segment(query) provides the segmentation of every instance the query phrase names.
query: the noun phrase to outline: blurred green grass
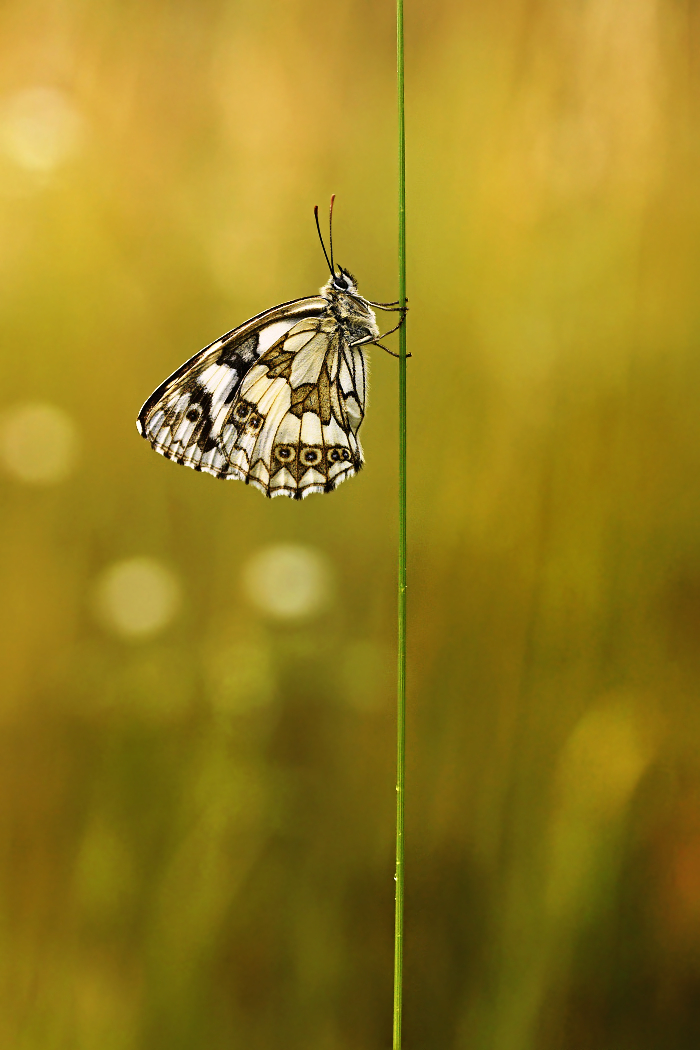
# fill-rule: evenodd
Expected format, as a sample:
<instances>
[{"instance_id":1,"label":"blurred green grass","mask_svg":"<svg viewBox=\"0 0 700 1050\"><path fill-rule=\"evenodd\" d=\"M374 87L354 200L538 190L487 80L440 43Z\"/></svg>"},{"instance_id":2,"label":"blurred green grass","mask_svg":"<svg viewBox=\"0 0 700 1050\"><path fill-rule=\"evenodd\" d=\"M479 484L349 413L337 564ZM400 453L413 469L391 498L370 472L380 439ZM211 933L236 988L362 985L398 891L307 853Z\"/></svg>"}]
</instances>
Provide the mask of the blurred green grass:
<instances>
[{"instance_id":1,"label":"blurred green grass","mask_svg":"<svg viewBox=\"0 0 700 1050\"><path fill-rule=\"evenodd\" d=\"M173 467L138 439L133 418L150 390L197 348L268 305L315 291L325 279L311 208L337 192L336 255L380 302L396 295L393 11L355 0L318 3L36 3L9 2L0 14L0 299L2 414L36 401L61 409L78 438L76 468L56 484L29 484L7 463L1 476L2 686L0 713L0 1042L15 1049L388 1047L391 1027L396 430L395 365L374 351L364 472L331 496L293 504ZM698 1043L700 975L700 521L698 87L696 10L666 1L457 5L407 7L410 366L410 677L407 830L406 1048L470 1050L684 1050ZM142 640L125 638L96 613L96 589L111 565L150 558L176 580L182 602L170 623ZM278 620L256 605L244 577L254 555L284 542L311 551L329 576L327 603L305 618Z\"/></svg>"}]
</instances>

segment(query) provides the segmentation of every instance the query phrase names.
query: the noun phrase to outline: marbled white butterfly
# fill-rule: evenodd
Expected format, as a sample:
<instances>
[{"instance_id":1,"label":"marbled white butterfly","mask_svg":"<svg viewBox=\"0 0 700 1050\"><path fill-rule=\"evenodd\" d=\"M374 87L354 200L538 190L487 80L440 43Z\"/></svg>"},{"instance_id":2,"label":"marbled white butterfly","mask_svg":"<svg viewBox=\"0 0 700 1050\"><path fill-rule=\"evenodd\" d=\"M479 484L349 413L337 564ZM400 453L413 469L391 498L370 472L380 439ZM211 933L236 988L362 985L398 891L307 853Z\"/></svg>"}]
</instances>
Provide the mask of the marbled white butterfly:
<instances>
[{"instance_id":1,"label":"marbled white butterfly","mask_svg":"<svg viewBox=\"0 0 700 1050\"><path fill-rule=\"evenodd\" d=\"M157 452L179 463L221 478L245 480L269 497L284 496L301 499L312 493L330 492L362 468L363 454L358 435L366 408L367 370L363 346L380 343L374 308L403 313L398 303L376 304L359 295L355 278L344 268L334 264L332 238L333 196L330 208L330 259L320 231L317 206L314 210L319 237L331 275L319 295L286 302L255 316L195 354L156 389L138 413L137 428Z\"/></svg>"}]
</instances>

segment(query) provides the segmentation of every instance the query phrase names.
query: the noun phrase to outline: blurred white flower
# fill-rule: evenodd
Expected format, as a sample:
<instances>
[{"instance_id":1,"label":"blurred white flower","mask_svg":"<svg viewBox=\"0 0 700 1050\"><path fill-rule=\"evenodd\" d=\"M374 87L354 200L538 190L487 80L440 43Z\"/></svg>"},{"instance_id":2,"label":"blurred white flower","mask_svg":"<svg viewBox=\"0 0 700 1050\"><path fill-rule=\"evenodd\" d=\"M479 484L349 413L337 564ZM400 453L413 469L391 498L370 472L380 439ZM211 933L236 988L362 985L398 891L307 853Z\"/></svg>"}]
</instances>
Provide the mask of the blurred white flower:
<instances>
[{"instance_id":1,"label":"blurred white flower","mask_svg":"<svg viewBox=\"0 0 700 1050\"><path fill-rule=\"evenodd\" d=\"M78 443L76 429L71 417L64 410L49 404L31 404L17 405L0 416L0 459L6 471L25 482L35 484L50 484L64 480L74 468Z\"/></svg>"},{"instance_id":2,"label":"blurred white flower","mask_svg":"<svg viewBox=\"0 0 700 1050\"><path fill-rule=\"evenodd\" d=\"M0 149L20 167L30 171L44 173L51 171L77 153L83 137L84 119L66 95L56 88L36 86L21 90L5 98L0 104Z\"/></svg>"},{"instance_id":3,"label":"blurred white flower","mask_svg":"<svg viewBox=\"0 0 700 1050\"><path fill-rule=\"evenodd\" d=\"M300 619L309 617L320 611L327 604L330 593L330 570L327 560L323 554L311 548L299 545L283 544L264 548L250 558L243 570L243 586L251 602L263 612L278 619Z\"/></svg>"},{"instance_id":4,"label":"blurred white flower","mask_svg":"<svg viewBox=\"0 0 700 1050\"><path fill-rule=\"evenodd\" d=\"M117 562L107 568L98 581L95 592L95 603L99 618L106 627L122 637L136 639L150 637L162 630L171 622L178 610L181 600L181 588L175 575L166 567L154 559L143 557L138 557Z\"/></svg>"}]
</instances>

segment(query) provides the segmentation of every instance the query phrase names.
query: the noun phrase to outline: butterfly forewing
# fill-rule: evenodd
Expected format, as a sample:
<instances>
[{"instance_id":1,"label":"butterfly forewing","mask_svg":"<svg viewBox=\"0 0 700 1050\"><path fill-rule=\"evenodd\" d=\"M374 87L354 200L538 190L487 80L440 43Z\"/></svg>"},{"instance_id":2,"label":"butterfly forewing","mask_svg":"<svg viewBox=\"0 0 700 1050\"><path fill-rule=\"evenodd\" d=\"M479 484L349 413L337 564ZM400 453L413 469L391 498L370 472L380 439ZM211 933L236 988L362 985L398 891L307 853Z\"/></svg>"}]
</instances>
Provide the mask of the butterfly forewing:
<instances>
[{"instance_id":1,"label":"butterfly forewing","mask_svg":"<svg viewBox=\"0 0 700 1050\"><path fill-rule=\"evenodd\" d=\"M142 407L136 423L139 431L159 453L180 463L222 477L231 476L225 447L221 440L222 427L246 374L262 354L302 318L316 316L327 307L327 302L320 297L310 297L282 305L257 316L223 336L196 354L160 385Z\"/></svg>"}]
</instances>

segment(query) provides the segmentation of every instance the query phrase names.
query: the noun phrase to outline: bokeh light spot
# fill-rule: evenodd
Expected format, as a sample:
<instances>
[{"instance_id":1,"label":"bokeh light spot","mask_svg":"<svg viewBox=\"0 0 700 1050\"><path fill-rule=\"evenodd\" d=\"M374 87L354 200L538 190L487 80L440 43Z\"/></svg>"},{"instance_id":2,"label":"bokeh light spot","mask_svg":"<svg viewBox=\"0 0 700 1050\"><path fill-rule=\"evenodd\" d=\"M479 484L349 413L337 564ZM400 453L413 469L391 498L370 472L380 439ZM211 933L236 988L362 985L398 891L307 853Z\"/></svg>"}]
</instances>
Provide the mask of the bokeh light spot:
<instances>
[{"instance_id":1,"label":"bokeh light spot","mask_svg":"<svg viewBox=\"0 0 700 1050\"><path fill-rule=\"evenodd\" d=\"M181 599L181 590L178 580L170 570L154 559L139 557L118 562L107 568L98 582L96 590L96 608L101 621L109 629L122 637L136 639L150 637L162 630L171 622L178 610Z\"/></svg>"},{"instance_id":2,"label":"bokeh light spot","mask_svg":"<svg viewBox=\"0 0 700 1050\"><path fill-rule=\"evenodd\" d=\"M36 403L16 406L4 413L0 419L0 459L7 472L19 479L30 484L51 484L64 480L71 472L75 463L78 442L76 428L70 416L57 406Z\"/></svg>"},{"instance_id":3,"label":"bokeh light spot","mask_svg":"<svg viewBox=\"0 0 700 1050\"><path fill-rule=\"evenodd\" d=\"M627 803L652 756L652 751L632 708L620 702L588 711L582 718L569 738L562 754L560 772L560 783L569 806L581 810L595 812L601 816L618 814Z\"/></svg>"},{"instance_id":4,"label":"bokeh light spot","mask_svg":"<svg viewBox=\"0 0 700 1050\"><path fill-rule=\"evenodd\" d=\"M19 91L6 98L0 106L0 146L5 154L21 167L32 172L50 172L76 153L83 137L83 118L64 93L54 88L38 86Z\"/></svg>"},{"instance_id":5,"label":"bokeh light spot","mask_svg":"<svg viewBox=\"0 0 700 1050\"><path fill-rule=\"evenodd\" d=\"M264 548L251 557L243 570L243 586L251 602L264 613L275 618L291 620L307 618L317 613L327 604L330 593L330 568L324 555L318 551L301 545L283 544Z\"/></svg>"}]
</instances>

